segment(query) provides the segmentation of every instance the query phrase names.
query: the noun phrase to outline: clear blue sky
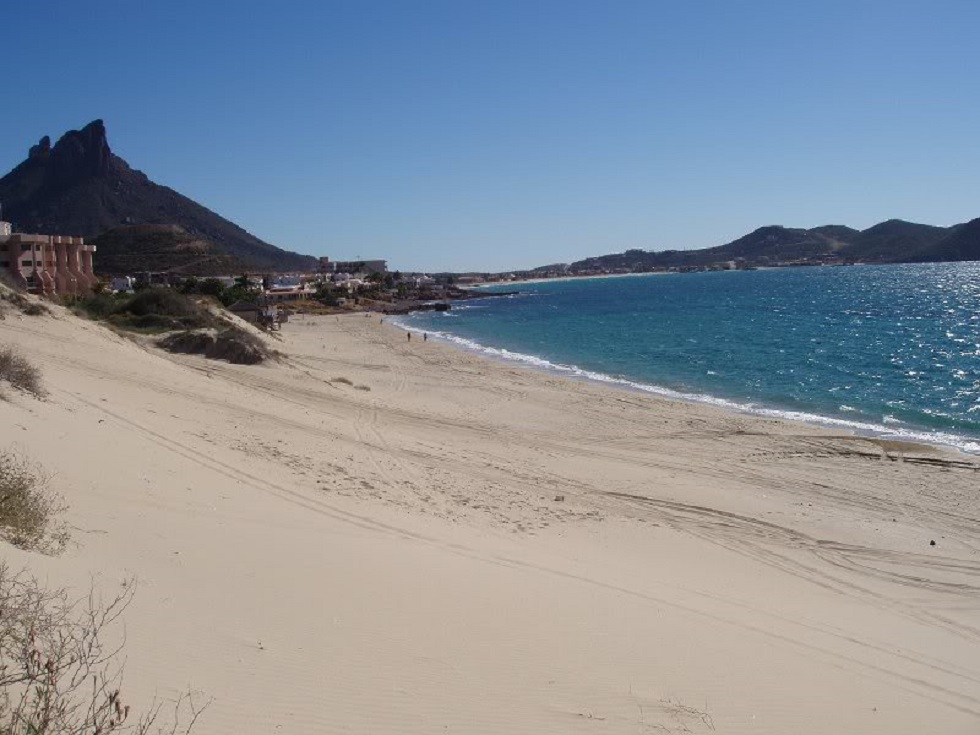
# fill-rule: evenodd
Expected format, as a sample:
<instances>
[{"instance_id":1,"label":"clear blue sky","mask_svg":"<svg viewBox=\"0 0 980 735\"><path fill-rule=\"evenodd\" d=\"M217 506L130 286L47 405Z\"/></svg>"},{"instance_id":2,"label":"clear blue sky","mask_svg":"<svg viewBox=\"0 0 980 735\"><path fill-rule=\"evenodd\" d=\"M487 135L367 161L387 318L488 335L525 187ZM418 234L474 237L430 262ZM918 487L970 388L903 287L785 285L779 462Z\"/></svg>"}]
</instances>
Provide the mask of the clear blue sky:
<instances>
[{"instance_id":1,"label":"clear blue sky","mask_svg":"<svg viewBox=\"0 0 980 735\"><path fill-rule=\"evenodd\" d=\"M874 2L600 1L352 0L341 2L211 2L107 0L48 2L6 2L0 16L3 39L4 99L0 116L0 170L13 168L37 140L104 118L113 150L132 165L281 247L334 258L381 257L404 270L500 270L561 262L632 248L691 248L722 244L761 225L814 226L831 223L863 228L892 217L944 226L980 217L980 2Z\"/></svg>"}]
</instances>

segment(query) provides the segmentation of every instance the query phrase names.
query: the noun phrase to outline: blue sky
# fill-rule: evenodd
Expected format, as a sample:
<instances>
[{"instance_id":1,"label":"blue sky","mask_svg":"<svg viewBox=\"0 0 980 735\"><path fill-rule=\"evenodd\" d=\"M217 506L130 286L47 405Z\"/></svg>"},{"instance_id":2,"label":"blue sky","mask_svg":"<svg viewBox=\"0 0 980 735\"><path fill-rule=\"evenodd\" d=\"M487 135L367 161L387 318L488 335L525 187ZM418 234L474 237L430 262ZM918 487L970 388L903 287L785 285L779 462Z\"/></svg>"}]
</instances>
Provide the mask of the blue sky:
<instances>
[{"instance_id":1,"label":"blue sky","mask_svg":"<svg viewBox=\"0 0 980 735\"><path fill-rule=\"evenodd\" d=\"M832 223L863 228L892 217L946 226L980 216L980 47L978 2L680 2L473 1L145 2L115 0L8 2L3 12L5 114L0 115L0 170L13 168L37 140L103 118L113 150L134 166L281 247L334 258L383 257L402 270L501 270L534 266L633 248L682 249L723 244L761 225L814 226Z\"/></svg>"}]
</instances>

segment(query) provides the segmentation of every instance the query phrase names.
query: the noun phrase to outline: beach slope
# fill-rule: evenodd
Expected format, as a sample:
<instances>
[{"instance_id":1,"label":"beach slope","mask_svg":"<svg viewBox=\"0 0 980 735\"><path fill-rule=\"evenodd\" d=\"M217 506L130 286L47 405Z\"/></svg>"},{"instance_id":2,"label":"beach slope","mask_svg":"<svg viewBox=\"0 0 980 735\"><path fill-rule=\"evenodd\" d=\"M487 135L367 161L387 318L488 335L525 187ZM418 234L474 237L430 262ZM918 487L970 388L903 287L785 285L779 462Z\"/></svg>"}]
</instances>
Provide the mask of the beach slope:
<instances>
[{"instance_id":1,"label":"beach slope","mask_svg":"<svg viewBox=\"0 0 980 735\"><path fill-rule=\"evenodd\" d=\"M132 576L139 585L126 617L126 691L135 706L191 688L213 698L196 733L817 733L977 733L980 718L980 462L936 449L894 444L665 400L494 363L436 343L413 340L373 316L293 317L275 344L284 360L256 368L170 355L55 309L53 316L6 315L0 337L41 368L49 395L43 402L8 390L0 408L0 447L13 448L42 464L68 502L73 541L66 553L52 557L1 547L6 563L82 593L93 582L109 594Z\"/></svg>"}]
</instances>

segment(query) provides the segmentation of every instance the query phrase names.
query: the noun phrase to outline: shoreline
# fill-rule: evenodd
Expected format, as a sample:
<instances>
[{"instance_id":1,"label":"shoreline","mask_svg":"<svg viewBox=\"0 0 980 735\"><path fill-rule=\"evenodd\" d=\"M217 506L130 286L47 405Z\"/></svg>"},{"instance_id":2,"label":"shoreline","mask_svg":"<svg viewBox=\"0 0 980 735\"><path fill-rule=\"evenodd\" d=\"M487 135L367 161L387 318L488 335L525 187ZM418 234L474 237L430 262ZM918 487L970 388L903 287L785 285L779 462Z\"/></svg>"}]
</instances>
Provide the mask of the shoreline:
<instances>
[{"instance_id":1,"label":"shoreline","mask_svg":"<svg viewBox=\"0 0 980 735\"><path fill-rule=\"evenodd\" d=\"M731 414L793 422L829 430L845 431L855 436L941 448L968 457L980 457L980 438L947 434L943 432L932 433L912 427L905 430L889 429L888 425L862 421L852 421L842 418L803 411L795 411L774 406L747 404L728 398L706 394L687 394L666 387L552 362L546 358L489 346L474 340L442 331L430 331L402 323L395 316L390 323L402 330L419 334L428 333L432 340L479 356L483 358L509 365L518 364L527 369L536 370L565 378L614 387L629 392L655 396L665 400L713 407Z\"/></svg>"},{"instance_id":2,"label":"shoreline","mask_svg":"<svg viewBox=\"0 0 980 735\"><path fill-rule=\"evenodd\" d=\"M967 734L980 716L980 596L980 461L937 448L906 445L662 398L504 364L437 342L411 339L381 315L297 316L263 339L282 353L282 361L251 367L165 353L52 306L52 316L10 316L0 324L0 338L42 369L48 399L39 401L11 392L0 406L0 447L15 446L43 467L67 502L73 544L63 556L49 557L2 546L6 562L83 596L93 586L108 593L135 576L140 586L126 616L126 698L135 708L188 686L213 700L194 733L353 731L422 735L433 732L623 735L643 730L766 735L866 732L917 735L924 721L937 731Z\"/></svg>"}]
</instances>

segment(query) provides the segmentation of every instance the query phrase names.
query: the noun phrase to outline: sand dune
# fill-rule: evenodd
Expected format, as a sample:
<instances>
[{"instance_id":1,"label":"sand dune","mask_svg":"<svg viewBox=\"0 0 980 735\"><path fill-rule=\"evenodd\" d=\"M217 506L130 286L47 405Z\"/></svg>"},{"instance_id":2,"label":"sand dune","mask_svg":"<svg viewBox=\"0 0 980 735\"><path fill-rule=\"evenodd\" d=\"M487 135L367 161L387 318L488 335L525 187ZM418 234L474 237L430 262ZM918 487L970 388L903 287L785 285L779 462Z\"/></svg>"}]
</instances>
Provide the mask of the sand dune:
<instances>
[{"instance_id":1,"label":"sand dune","mask_svg":"<svg viewBox=\"0 0 980 735\"><path fill-rule=\"evenodd\" d=\"M196 733L383 733L978 733L980 722L980 461L931 448L898 445L658 399L493 363L439 344L412 340L373 317L299 317L287 324L276 346L287 356L281 364L249 368L160 352L58 311L54 317L9 316L0 323L0 343L13 344L42 367L50 396L44 403L12 393L0 406L0 447L16 446L53 472L52 486L68 498L74 545L60 557L45 557L4 546L2 557L57 584L84 590L92 577L109 592L133 574L140 585L127 617L127 690L135 705L191 687L214 698Z\"/></svg>"}]
</instances>

